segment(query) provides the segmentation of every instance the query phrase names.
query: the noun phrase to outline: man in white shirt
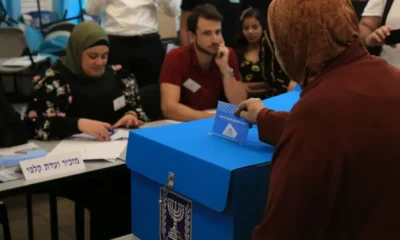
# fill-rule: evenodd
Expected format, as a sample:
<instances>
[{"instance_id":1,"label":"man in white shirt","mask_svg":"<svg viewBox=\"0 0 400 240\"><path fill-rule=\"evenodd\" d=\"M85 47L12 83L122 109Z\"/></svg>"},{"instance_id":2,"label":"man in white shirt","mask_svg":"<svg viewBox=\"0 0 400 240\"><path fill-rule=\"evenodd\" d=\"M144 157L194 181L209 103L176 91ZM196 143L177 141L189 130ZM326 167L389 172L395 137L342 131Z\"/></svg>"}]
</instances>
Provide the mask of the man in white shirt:
<instances>
[{"instance_id":1,"label":"man in white shirt","mask_svg":"<svg viewBox=\"0 0 400 240\"><path fill-rule=\"evenodd\" d=\"M388 3L388 0L369 0L364 10L360 24L360 32L361 38L367 47L373 47L382 46L382 50L380 56L384 59L390 64L400 69L400 47L396 47L396 45L389 46L385 44L385 40L387 36L389 36L391 31L394 30L400 29L400 1L394 0L391 5L387 15L386 21L384 21L383 16L386 4Z\"/></svg>"},{"instance_id":2,"label":"man in white shirt","mask_svg":"<svg viewBox=\"0 0 400 240\"><path fill-rule=\"evenodd\" d=\"M105 29L109 36L110 40L110 49L109 64L121 64L135 75L138 81L139 88L140 87L158 82L162 64L165 54L165 50L161 42L158 32L157 4L168 16L174 17L178 15L180 11L180 1L176 0L86 0L85 5L86 12L90 15L97 16L104 9L106 14Z\"/></svg>"}]
</instances>

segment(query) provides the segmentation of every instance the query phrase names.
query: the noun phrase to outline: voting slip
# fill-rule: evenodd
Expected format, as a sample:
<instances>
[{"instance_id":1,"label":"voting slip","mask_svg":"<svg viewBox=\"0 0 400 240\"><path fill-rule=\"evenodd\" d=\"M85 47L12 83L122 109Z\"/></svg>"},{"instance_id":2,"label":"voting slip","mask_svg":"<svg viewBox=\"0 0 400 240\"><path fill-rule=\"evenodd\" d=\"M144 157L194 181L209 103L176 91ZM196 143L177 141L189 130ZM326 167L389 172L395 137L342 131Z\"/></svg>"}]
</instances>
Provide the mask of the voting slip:
<instances>
[{"instance_id":1,"label":"voting slip","mask_svg":"<svg viewBox=\"0 0 400 240\"><path fill-rule=\"evenodd\" d=\"M246 120L239 117L234 116L234 112L238 106L225 102L219 101L218 106L216 110L216 115L213 128L212 134L226 139L235 141L241 143L246 143L249 131L251 123Z\"/></svg>"}]
</instances>

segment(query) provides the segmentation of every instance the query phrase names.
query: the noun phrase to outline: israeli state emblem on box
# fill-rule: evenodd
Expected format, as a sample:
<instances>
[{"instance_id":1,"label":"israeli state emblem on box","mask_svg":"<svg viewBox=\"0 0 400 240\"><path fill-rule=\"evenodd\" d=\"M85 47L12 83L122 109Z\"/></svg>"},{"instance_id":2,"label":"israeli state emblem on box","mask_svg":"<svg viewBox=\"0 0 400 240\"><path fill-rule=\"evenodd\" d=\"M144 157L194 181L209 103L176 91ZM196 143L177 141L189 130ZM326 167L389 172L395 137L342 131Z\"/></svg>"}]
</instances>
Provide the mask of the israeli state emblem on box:
<instances>
[{"instance_id":1,"label":"israeli state emblem on box","mask_svg":"<svg viewBox=\"0 0 400 240\"><path fill-rule=\"evenodd\" d=\"M161 187L160 192L160 240L192 240L192 201L184 197L169 190L165 190L165 188Z\"/></svg>"}]
</instances>

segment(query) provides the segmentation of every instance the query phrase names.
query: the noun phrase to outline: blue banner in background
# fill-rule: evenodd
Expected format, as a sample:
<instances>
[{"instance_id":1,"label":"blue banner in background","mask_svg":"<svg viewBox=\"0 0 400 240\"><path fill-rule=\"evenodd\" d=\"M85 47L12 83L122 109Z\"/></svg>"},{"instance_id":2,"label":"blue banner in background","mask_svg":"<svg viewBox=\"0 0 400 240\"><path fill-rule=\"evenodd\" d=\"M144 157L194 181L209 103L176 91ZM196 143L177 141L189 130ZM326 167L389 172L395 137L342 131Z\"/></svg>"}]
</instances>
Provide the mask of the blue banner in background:
<instances>
[{"instance_id":1,"label":"blue banner in background","mask_svg":"<svg viewBox=\"0 0 400 240\"><path fill-rule=\"evenodd\" d=\"M248 132L250 128L250 122L239 117L234 116L234 112L238 106L228 103L219 101L218 106L216 111L216 115L213 128L213 134L217 136L238 142L243 143L247 143Z\"/></svg>"},{"instance_id":2,"label":"blue banner in background","mask_svg":"<svg viewBox=\"0 0 400 240\"><path fill-rule=\"evenodd\" d=\"M80 11L79 1L77 0L53 0L53 11L57 13L60 17L61 18L63 18L65 12L67 9L67 14L66 18L69 18L74 17L79 15ZM77 24L78 23L78 19L75 19L70 22ZM82 0L82 7L84 7L84 0Z\"/></svg>"}]
</instances>

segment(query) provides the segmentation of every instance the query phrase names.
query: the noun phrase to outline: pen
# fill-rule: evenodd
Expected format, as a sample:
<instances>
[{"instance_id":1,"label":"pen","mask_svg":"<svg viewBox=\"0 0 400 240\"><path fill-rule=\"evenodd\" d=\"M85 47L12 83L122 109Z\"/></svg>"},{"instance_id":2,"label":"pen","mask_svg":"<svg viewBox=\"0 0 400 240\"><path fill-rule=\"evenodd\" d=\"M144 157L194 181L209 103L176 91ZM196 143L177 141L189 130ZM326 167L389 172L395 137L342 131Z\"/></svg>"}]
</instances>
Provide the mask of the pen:
<instances>
[{"instance_id":1,"label":"pen","mask_svg":"<svg viewBox=\"0 0 400 240\"><path fill-rule=\"evenodd\" d=\"M110 130L109 131L109 136L111 136L116 132L112 129Z\"/></svg>"}]
</instances>

